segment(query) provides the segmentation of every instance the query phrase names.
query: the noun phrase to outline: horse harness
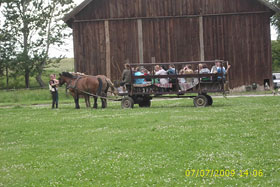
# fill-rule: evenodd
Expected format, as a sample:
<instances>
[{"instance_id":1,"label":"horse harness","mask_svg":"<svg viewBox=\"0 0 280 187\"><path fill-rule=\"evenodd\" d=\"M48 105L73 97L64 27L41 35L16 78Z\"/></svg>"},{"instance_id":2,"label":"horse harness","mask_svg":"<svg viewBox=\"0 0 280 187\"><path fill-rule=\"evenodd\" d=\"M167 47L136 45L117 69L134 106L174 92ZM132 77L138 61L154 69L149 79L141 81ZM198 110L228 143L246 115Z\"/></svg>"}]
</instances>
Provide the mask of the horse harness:
<instances>
[{"instance_id":1,"label":"horse harness","mask_svg":"<svg viewBox=\"0 0 280 187\"><path fill-rule=\"evenodd\" d=\"M67 89L71 88L72 89L77 90L77 82L82 78L84 77L78 76L76 80L75 78L74 85L73 87L72 85L72 81L71 79L69 83L67 83L66 88Z\"/></svg>"}]
</instances>

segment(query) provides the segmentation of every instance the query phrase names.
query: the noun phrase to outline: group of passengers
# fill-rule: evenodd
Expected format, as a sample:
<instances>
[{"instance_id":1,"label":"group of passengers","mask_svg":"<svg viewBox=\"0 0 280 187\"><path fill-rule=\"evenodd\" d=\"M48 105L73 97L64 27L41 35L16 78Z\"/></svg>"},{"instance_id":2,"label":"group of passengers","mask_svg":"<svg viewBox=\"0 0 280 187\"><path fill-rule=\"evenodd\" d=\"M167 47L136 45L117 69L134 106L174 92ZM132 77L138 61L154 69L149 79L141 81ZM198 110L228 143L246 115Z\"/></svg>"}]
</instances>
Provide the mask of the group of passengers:
<instances>
[{"instance_id":1,"label":"group of passengers","mask_svg":"<svg viewBox=\"0 0 280 187\"><path fill-rule=\"evenodd\" d=\"M154 68L154 75L173 75L180 74L178 75L195 74L205 74L214 73L212 74L222 73L224 77L218 76L214 79L217 80L225 79L225 76L231 66L229 64L226 70L219 61L216 61L214 66L210 69L209 70L206 64L200 64L198 65L198 69L194 71L192 68L192 65L188 64L182 68L179 72L179 73L176 71L175 66L171 64L167 69L165 66L161 66L157 65ZM125 64L125 69L122 74L122 80L120 84L121 86L128 85L130 88L131 80L131 76L133 72L135 76L142 76L151 75L151 74L147 69L138 67L134 68L129 65L130 64ZM148 84L146 83L150 82L153 84L159 84L164 87L166 87L164 85L172 84L175 85L177 79L173 78L168 78L150 79L147 77L145 78L134 79L134 83L132 84ZM190 83L194 81L194 79L192 78L178 78L178 82L182 84L183 83ZM200 79L203 81L211 81L211 78L207 76Z\"/></svg>"}]
</instances>

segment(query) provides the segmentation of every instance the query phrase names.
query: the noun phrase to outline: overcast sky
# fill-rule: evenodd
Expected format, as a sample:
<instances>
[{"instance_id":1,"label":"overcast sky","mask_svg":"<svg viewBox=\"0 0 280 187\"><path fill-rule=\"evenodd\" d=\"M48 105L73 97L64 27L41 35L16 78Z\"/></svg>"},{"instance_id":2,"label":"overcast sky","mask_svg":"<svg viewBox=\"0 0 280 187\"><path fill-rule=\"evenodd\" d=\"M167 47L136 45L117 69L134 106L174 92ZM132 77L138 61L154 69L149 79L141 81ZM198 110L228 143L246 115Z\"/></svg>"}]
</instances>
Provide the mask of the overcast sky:
<instances>
[{"instance_id":1,"label":"overcast sky","mask_svg":"<svg viewBox=\"0 0 280 187\"><path fill-rule=\"evenodd\" d=\"M74 56L73 51L73 40L72 36L67 39L66 40L64 45L58 48L59 47L52 47L50 50L50 56L53 57L59 57L61 55L71 58L75 57ZM74 2L77 6L78 5L84 1L85 0L74 0ZM69 32L72 32L72 29L70 28L68 28Z\"/></svg>"},{"instance_id":2,"label":"overcast sky","mask_svg":"<svg viewBox=\"0 0 280 187\"><path fill-rule=\"evenodd\" d=\"M74 38L70 37L69 38L65 40L65 44L63 46L59 47L52 47L50 50L50 57L59 57L61 55L71 58L74 56L73 51L73 39ZM271 39L274 40L277 38L277 35L275 30L272 26L271 33ZM85 0L74 0L75 4L78 5L84 1ZM69 28L68 31L71 32L73 31ZM1 14L0 17L1 19Z\"/></svg>"}]
</instances>

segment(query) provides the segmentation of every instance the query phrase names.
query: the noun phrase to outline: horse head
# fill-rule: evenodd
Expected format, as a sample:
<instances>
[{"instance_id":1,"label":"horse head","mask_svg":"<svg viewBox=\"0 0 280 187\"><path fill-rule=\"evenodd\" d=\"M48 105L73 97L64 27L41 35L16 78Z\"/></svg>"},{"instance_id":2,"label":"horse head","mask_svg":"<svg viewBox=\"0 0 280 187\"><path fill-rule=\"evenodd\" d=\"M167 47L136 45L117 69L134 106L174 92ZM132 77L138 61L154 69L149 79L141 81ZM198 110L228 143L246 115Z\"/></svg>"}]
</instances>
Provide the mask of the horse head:
<instances>
[{"instance_id":1,"label":"horse head","mask_svg":"<svg viewBox=\"0 0 280 187\"><path fill-rule=\"evenodd\" d=\"M67 72L63 72L58 75L60 76L58 80L59 80L59 85L62 86L64 84L70 82L68 81L75 78L71 73Z\"/></svg>"}]
</instances>

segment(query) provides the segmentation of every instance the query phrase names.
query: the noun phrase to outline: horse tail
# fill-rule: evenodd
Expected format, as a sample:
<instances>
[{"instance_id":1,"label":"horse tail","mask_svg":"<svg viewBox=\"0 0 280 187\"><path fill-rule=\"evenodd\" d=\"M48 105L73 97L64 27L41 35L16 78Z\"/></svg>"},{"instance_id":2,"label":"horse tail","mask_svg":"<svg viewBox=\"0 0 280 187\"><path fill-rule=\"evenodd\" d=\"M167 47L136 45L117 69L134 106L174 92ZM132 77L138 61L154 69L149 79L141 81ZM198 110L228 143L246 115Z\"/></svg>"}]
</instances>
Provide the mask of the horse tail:
<instances>
[{"instance_id":1,"label":"horse tail","mask_svg":"<svg viewBox=\"0 0 280 187\"><path fill-rule=\"evenodd\" d=\"M101 96L102 94L102 90L103 84L102 79L98 77L97 79L98 79L99 84L98 88L97 95Z\"/></svg>"},{"instance_id":2,"label":"horse tail","mask_svg":"<svg viewBox=\"0 0 280 187\"><path fill-rule=\"evenodd\" d=\"M114 85L109 78L107 78L105 79L109 87L111 88L112 94L116 94Z\"/></svg>"}]
</instances>

